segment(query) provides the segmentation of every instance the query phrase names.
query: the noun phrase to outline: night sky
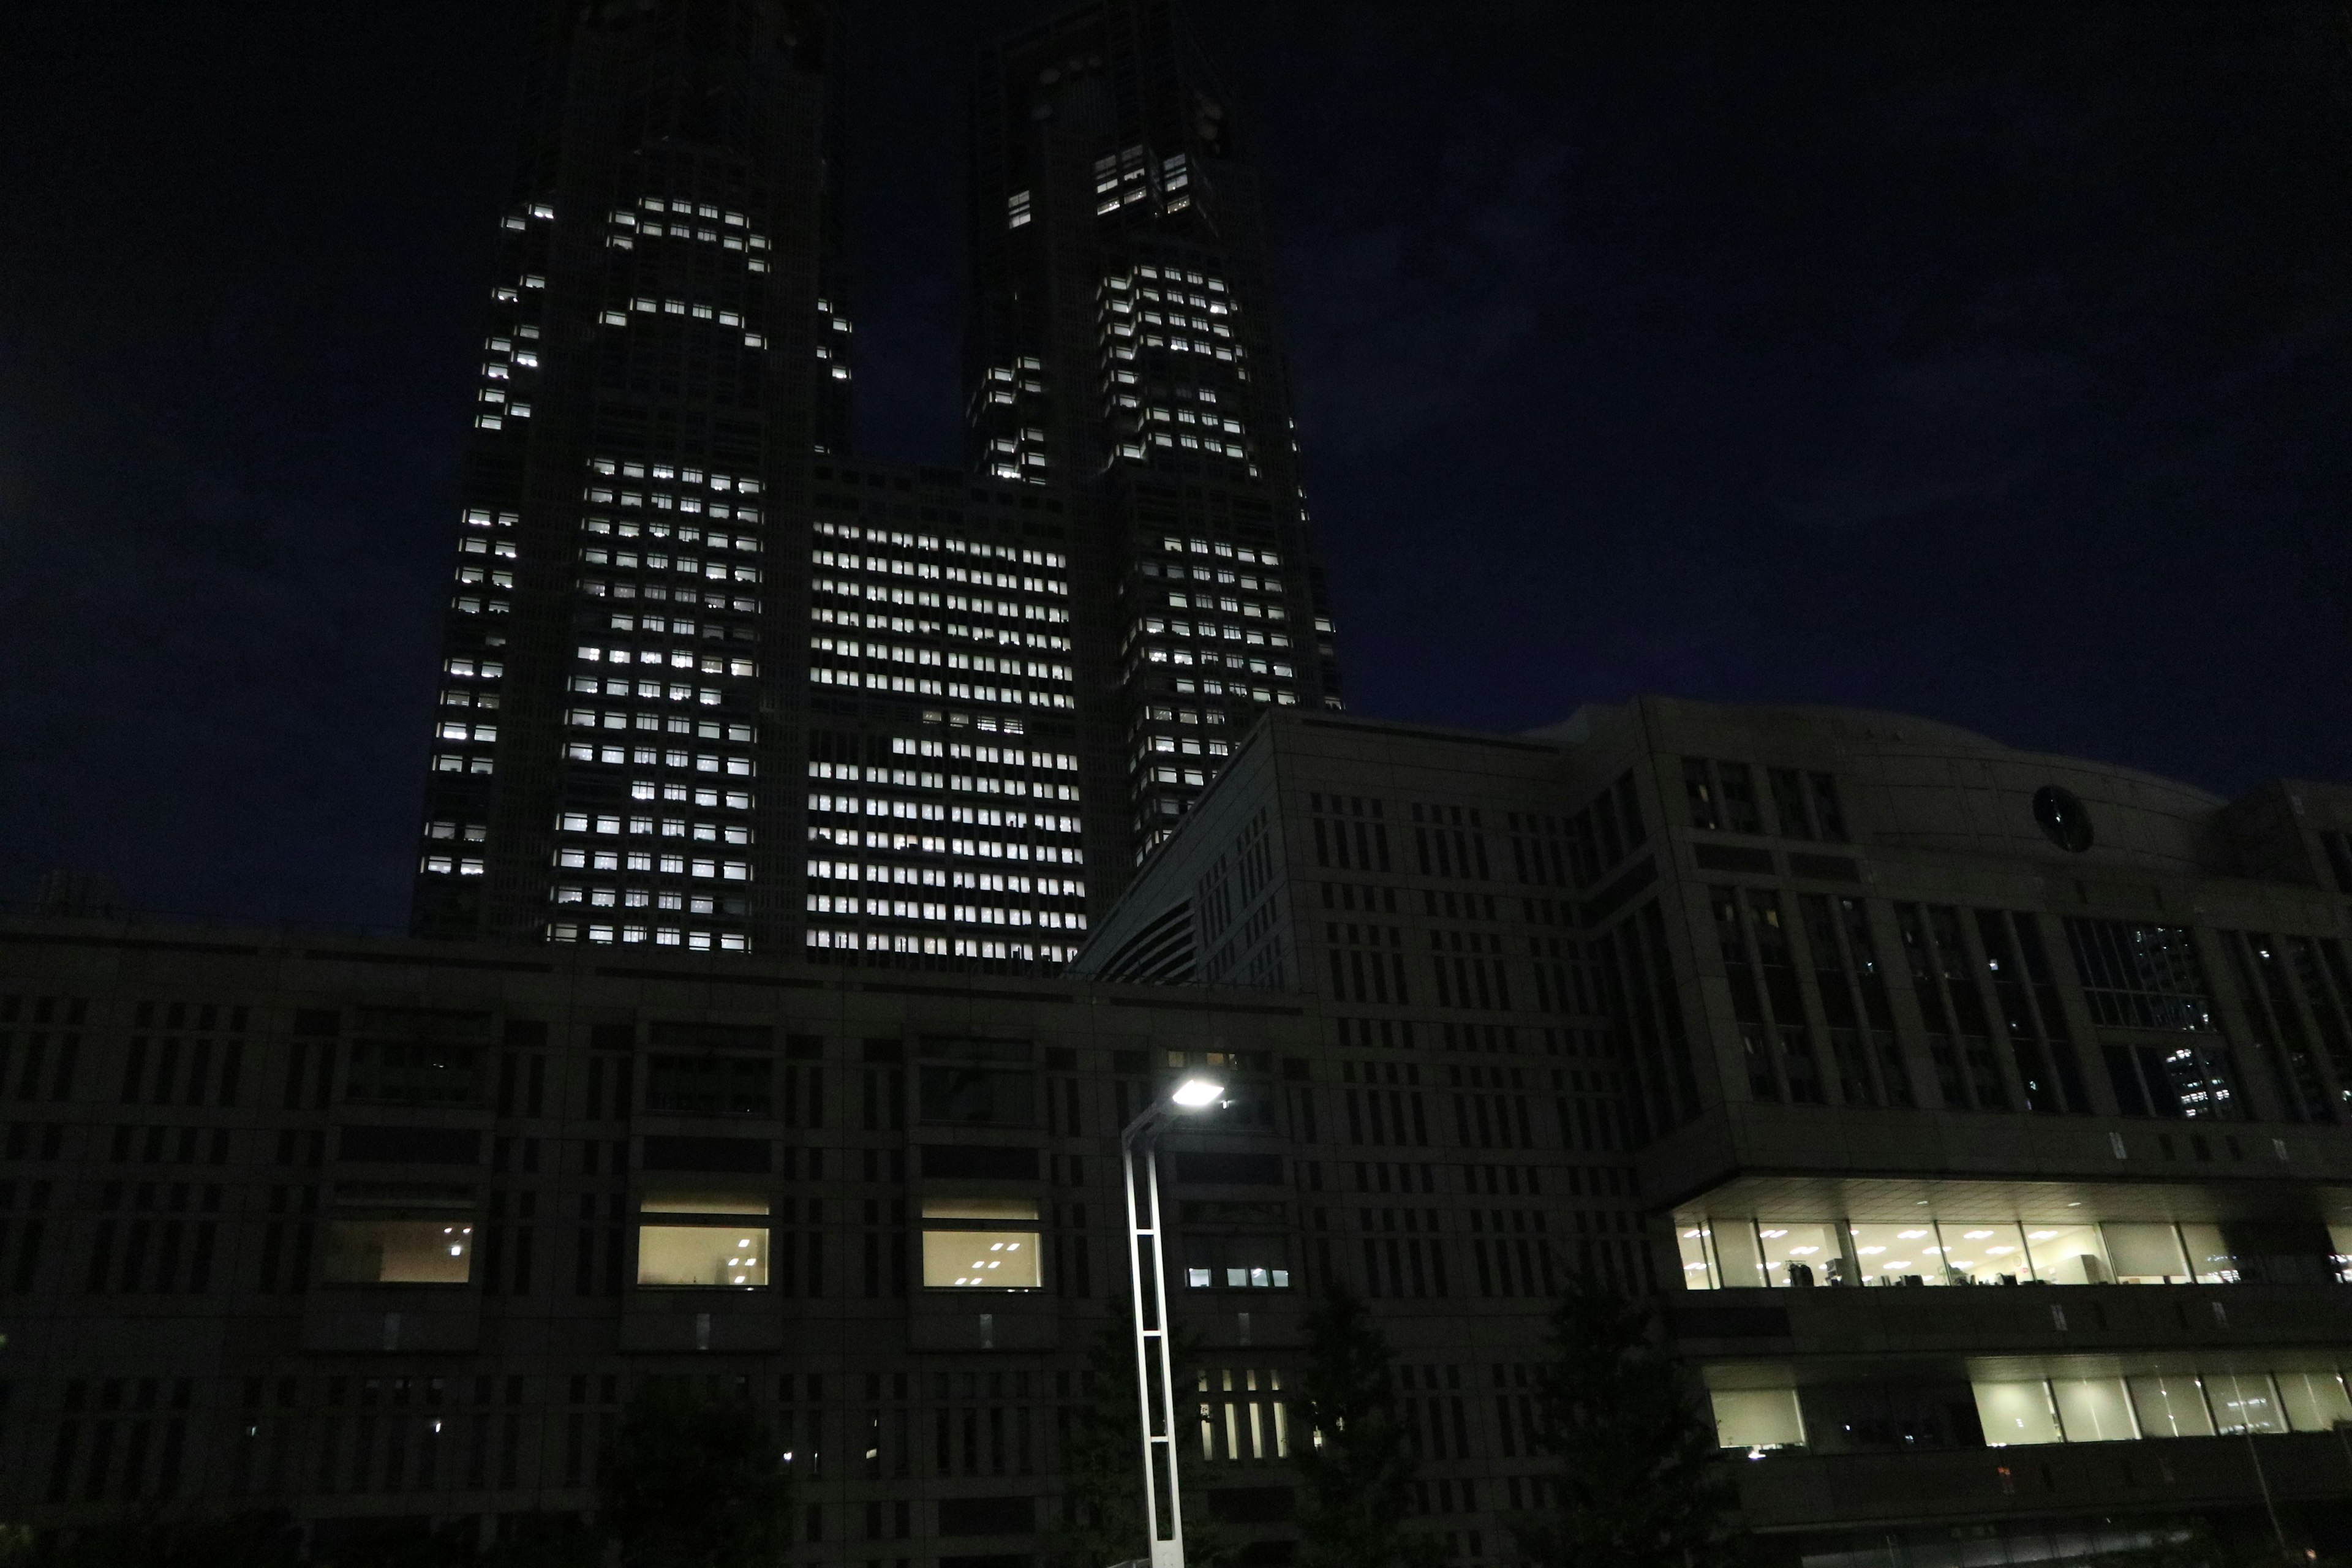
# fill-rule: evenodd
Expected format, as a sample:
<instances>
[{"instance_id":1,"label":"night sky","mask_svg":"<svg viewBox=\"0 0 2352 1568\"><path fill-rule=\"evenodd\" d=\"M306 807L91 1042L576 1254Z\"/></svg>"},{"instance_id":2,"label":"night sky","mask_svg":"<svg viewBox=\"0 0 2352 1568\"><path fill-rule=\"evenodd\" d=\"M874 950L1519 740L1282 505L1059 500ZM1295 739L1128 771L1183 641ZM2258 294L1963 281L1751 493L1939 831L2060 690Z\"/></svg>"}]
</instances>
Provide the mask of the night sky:
<instances>
[{"instance_id":1,"label":"night sky","mask_svg":"<svg viewBox=\"0 0 2352 1568\"><path fill-rule=\"evenodd\" d=\"M1783 6L1195 0L1267 192L1310 488L1356 712L1508 731L1645 689L1720 700L1876 705L2235 791L2271 774L2352 777L2352 47L2333 5ZM391 925L404 921L464 431L520 89L520 8L490 0L121 5L9 6L0 55L0 899L22 899L49 866L111 871L150 909ZM861 442L875 456L953 459L963 269L963 70L971 40L1051 8L1011 0L873 0L857 10L850 172Z\"/></svg>"}]
</instances>

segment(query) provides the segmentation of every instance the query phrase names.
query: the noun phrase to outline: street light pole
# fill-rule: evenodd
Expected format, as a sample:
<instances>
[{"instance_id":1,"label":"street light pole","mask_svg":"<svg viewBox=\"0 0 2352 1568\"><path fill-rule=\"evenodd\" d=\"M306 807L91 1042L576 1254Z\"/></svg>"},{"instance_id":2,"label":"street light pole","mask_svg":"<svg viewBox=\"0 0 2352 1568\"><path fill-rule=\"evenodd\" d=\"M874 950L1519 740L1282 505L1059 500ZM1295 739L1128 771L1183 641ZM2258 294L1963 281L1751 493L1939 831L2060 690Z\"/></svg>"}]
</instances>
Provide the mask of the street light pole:
<instances>
[{"instance_id":1,"label":"street light pole","mask_svg":"<svg viewBox=\"0 0 2352 1568\"><path fill-rule=\"evenodd\" d=\"M1156 1144L1175 1113L1203 1110L1223 1100L1223 1083L1197 1076L1186 1079L1136 1116L1121 1135L1129 1239L1132 1310L1144 1489L1144 1519L1150 1544L1149 1568L1185 1568L1174 1399L1165 1275L1164 1215L1157 1173ZM1138 1163L1142 1166L1142 1202L1139 1202ZM1165 1531L1163 1535L1160 1496L1166 1497Z\"/></svg>"}]
</instances>

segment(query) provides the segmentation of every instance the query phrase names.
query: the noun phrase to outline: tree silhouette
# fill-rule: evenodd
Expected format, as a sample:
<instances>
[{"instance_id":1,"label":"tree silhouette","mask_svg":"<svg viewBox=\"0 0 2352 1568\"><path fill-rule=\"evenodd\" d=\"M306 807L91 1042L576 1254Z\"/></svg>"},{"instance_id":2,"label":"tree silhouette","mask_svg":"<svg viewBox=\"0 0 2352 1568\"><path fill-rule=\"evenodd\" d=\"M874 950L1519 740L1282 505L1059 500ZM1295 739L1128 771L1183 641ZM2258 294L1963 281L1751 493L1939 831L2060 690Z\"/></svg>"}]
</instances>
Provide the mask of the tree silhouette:
<instances>
[{"instance_id":1,"label":"tree silhouette","mask_svg":"<svg viewBox=\"0 0 2352 1568\"><path fill-rule=\"evenodd\" d=\"M1140 1437L1131 1311L1123 1295L1087 1345L1087 1401L1073 1409L1063 1464L1066 1515L1055 1535L1053 1555L1069 1568L1097 1568L1149 1555L1142 1513ZM1171 1343L1171 1364L1178 1400L1176 1452L1182 1494L1188 1568L1206 1568L1231 1554L1232 1547L1208 1513L1205 1468L1185 1419L1185 1394L1198 1378L1196 1347L1181 1330Z\"/></svg>"},{"instance_id":2,"label":"tree silhouette","mask_svg":"<svg viewBox=\"0 0 2352 1568\"><path fill-rule=\"evenodd\" d=\"M704 1399L681 1384L658 1382L647 1384L632 1400L599 1474L599 1525L618 1544L623 1568L767 1568L782 1562L791 1542L791 1484L772 1435L746 1402Z\"/></svg>"},{"instance_id":3,"label":"tree silhouette","mask_svg":"<svg viewBox=\"0 0 2352 1568\"><path fill-rule=\"evenodd\" d=\"M1550 1360L1538 1370L1539 1445L1561 1461L1549 1481L1549 1508L1514 1520L1511 1527L1526 1557L1542 1568L1721 1568L1744 1557L1748 1539L1734 1520L1736 1491L1717 1455L1712 1424L1696 1411L1672 1361L1654 1340L1650 1308L1620 1296L1591 1274L1574 1278L1550 1321Z\"/></svg>"},{"instance_id":4,"label":"tree silhouette","mask_svg":"<svg viewBox=\"0 0 2352 1568\"><path fill-rule=\"evenodd\" d=\"M1299 1568L1433 1568L1445 1554L1434 1536L1403 1531L1418 1457L1394 1403L1393 1350L1359 1299L1337 1288L1307 1316L1307 1359L1299 1381L1301 1439L1292 1457L1301 1479Z\"/></svg>"}]
</instances>

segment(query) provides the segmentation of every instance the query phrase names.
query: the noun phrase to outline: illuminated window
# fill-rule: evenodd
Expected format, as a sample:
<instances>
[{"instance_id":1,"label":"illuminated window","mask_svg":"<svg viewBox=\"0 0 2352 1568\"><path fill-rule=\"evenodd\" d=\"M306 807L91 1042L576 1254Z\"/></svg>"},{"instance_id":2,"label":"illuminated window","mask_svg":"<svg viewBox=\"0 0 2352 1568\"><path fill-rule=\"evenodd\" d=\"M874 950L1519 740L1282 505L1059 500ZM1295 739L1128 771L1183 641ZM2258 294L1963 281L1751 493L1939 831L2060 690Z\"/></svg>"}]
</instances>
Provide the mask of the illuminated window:
<instances>
[{"instance_id":1,"label":"illuminated window","mask_svg":"<svg viewBox=\"0 0 2352 1568\"><path fill-rule=\"evenodd\" d=\"M344 1184L337 1193L336 1208L325 1226L322 1276L327 1284L385 1284L463 1285L468 1282L473 1247L473 1199L470 1188Z\"/></svg>"},{"instance_id":2,"label":"illuminated window","mask_svg":"<svg viewBox=\"0 0 2352 1568\"><path fill-rule=\"evenodd\" d=\"M1804 1430L1794 1388L1763 1388L1759 1389L1721 1389L1711 1391L1710 1399L1720 1447L1747 1449L1752 1454L1777 1448L1804 1447Z\"/></svg>"},{"instance_id":3,"label":"illuminated window","mask_svg":"<svg viewBox=\"0 0 2352 1568\"><path fill-rule=\"evenodd\" d=\"M768 1285L769 1203L764 1195L751 1192L703 1190L647 1194L642 1203L638 1238L637 1284L645 1286L755 1289Z\"/></svg>"},{"instance_id":4,"label":"illuminated window","mask_svg":"<svg viewBox=\"0 0 2352 1568\"><path fill-rule=\"evenodd\" d=\"M1041 1287L1039 1206L1034 1199L966 1198L925 1198L922 1206L923 1286L928 1289L1037 1289Z\"/></svg>"}]
</instances>

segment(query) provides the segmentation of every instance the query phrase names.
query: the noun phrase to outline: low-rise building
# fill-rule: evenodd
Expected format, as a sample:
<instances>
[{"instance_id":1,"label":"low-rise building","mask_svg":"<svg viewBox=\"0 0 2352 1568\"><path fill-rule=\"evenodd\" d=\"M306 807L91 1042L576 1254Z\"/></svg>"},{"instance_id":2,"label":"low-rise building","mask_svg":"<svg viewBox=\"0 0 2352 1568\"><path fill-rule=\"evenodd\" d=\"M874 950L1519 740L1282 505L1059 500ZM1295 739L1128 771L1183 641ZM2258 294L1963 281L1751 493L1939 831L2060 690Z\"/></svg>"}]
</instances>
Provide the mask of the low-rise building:
<instances>
[{"instance_id":1,"label":"low-rise building","mask_svg":"<svg viewBox=\"0 0 2352 1568\"><path fill-rule=\"evenodd\" d=\"M751 1400L794 1457L799 1561L1003 1568L1048 1557L1067 1515L1066 1436L1129 1289L1117 1131L1181 1071L1214 1068L1230 1102L1167 1141L1172 1310L1199 1347L1182 1436L1247 1563L1286 1558L1303 1308L1331 1285L1364 1295L1397 1349L1397 1388L1422 1454L1414 1510L1463 1563L1510 1561L1509 1518L1539 1500L1534 1384L1550 1300L1573 1272L1654 1296L1774 1555L1822 1567L2073 1558L2164 1539L2192 1519L2322 1544L2352 1473L2347 1208L2352 790L2285 782L2231 804L2179 784L1885 714L1643 700L1516 738L1274 711L1104 921L1071 974L1045 977L562 944L493 946L53 917L0 924L0 1513L43 1528L276 1507L336 1534L585 1510L619 1410L647 1378L687 1376Z\"/></svg>"}]
</instances>

